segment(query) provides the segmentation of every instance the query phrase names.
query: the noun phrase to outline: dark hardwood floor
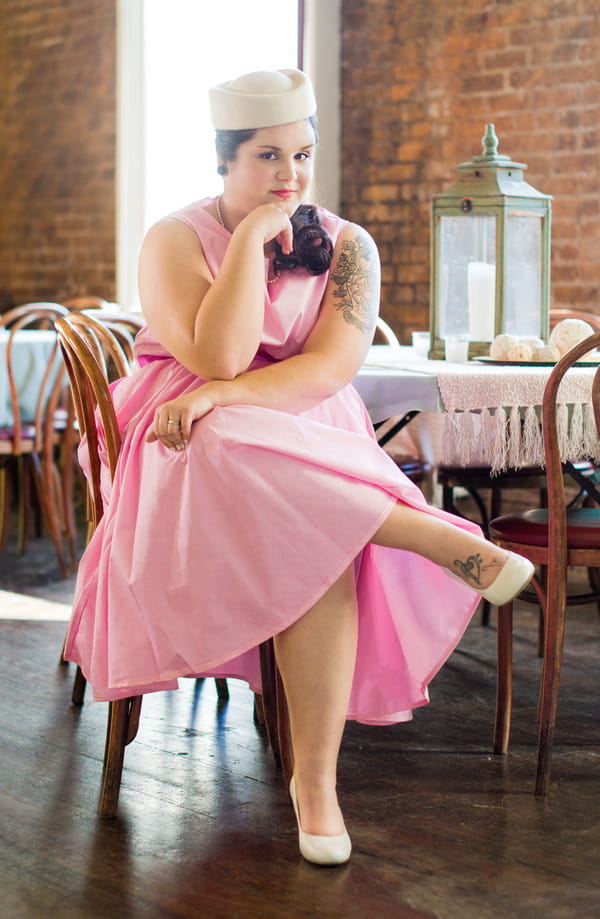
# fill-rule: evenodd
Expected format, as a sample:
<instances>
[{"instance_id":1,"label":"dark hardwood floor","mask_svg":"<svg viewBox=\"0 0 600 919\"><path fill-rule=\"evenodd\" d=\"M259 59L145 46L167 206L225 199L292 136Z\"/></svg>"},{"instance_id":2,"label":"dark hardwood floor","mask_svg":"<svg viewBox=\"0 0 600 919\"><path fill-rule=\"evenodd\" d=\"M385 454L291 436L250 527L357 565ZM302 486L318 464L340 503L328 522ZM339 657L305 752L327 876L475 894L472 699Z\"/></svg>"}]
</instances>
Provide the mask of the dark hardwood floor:
<instances>
[{"instance_id":1,"label":"dark hardwood floor","mask_svg":"<svg viewBox=\"0 0 600 919\"><path fill-rule=\"evenodd\" d=\"M340 761L340 796L355 849L348 867L321 870L302 861L298 854L293 812L263 736L252 721L252 696L244 685L231 681L231 701L219 704L213 682L182 681L180 692L146 696L138 738L127 751L119 814L115 820L100 820L95 812L101 774L106 706L88 700L81 711L69 705L73 668L57 664L66 624L46 618L38 597L50 597L49 616L57 601L69 602L73 582L59 582L51 551L43 539L22 560L9 548L0 558L0 589L29 593L38 619L12 619L8 594L1 623L0 716L0 916L4 919L125 919L327 917L378 919L559 919L600 916L600 618L595 608L575 608L570 615L551 795L539 801L532 795L536 746L535 707L540 664L536 656L537 618L531 608L521 607L516 620L516 689L511 755L497 758L490 753L495 689L495 627L483 628L474 620L458 649L431 686L431 704L416 713L413 723L381 729L348 723Z\"/></svg>"}]
</instances>

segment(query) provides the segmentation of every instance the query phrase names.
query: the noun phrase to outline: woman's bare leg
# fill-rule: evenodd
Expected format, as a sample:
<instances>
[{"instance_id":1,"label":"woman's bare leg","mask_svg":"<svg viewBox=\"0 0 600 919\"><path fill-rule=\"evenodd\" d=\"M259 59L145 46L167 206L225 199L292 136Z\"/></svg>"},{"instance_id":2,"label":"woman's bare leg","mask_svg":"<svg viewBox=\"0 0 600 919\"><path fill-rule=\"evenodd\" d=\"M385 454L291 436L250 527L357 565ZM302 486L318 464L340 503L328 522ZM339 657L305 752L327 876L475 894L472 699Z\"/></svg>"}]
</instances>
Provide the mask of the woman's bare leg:
<instances>
[{"instance_id":1,"label":"woman's bare leg","mask_svg":"<svg viewBox=\"0 0 600 919\"><path fill-rule=\"evenodd\" d=\"M303 832L315 835L337 835L343 833L344 825L335 790L338 755L345 723L355 664L358 621L354 571L352 565L307 613L274 639L276 659L283 679L289 711L291 733L295 764L294 771L299 811Z\"/></svg>"},{"instance_id":2,"label":"woman's bare leg","mask_svg":"<svg viewBox=\"0 0 600 919\"><path fill-rule=\"evenodd\" d=\"M415 552L448 569L476 589L486 589L494 580L510 554L482 537L477 536L435 516L405 504L398 502L372 538L372 543Z\"/></svg>"},{"instance_id":3,"label":"woman's bare leg","mask_svg":"<svg viewBox=\"0 0 600 919\"><path fill-rule=\"evenodd\" d=\"M317 835L337 835L343 832L344 825L335 790L338 754L345 723L355 664L358 622L354 572L352 565L311 609L292 625L274 638L276 656L286 692L295 762L294 772L301 823L305 833ZM372 542L417 553L463 577L470 585L483 589L493 582L509 554L488 541L430 514L398 502L373 537Z\"/></svg>"}]
</instances>

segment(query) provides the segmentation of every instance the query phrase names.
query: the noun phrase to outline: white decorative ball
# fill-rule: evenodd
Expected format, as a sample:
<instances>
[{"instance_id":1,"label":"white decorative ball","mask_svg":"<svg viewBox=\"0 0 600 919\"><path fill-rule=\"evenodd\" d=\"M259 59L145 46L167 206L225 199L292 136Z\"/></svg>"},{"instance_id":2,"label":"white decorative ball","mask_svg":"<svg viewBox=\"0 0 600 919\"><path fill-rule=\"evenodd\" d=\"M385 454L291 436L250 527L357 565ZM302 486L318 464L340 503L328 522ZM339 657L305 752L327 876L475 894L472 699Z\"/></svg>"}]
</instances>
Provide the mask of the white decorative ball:
<instances>
[{"instance_id":1,"label":"white decorative ball","mask_svg":"<svg viewBox=\"0 0 600 919\"><path fill-rule=\"evenodd\" d=\"M561 356L571 349L580 342L592 335L594 331L591 325L584 320L572 318L568 318L561 321L553 328L550 337L550 343L556 346Z\"/></svg>"},{"instance_id":2,"label":"white decorative ball","mask_svg":"<svg viewBox=\"0 0 600 919\"><path fill-rule=\"evenodd\" d=\"M538 347L533 349L533 354L532 358L534 361L555 362L560 358L560 353L558 349L555 345L549 343L549 344Z\"/></svg>"},{"instance_id":3,"label":"white decorative ball","mask_svg":"<svg viewBox=\"0 0 600 919\"><path fill-rule=\"evenodd\" d=\"M512 346L507 349L507 355L506 359L512 361L530 361L532 358L533 350L530 345L522 341L517 341L516 345Z\"/></svg>"},{"instance_id":4,"label":"white decorative ball","mask_svg":"<svg viewBox=\"0 0 600 919\"><path fill-rule=\"evenodd\" d=\"M541 338L537 337L527 337L520 340L521 342L528 345L533 349L545 346L545 343Z\"/></svg>"},{"instance_id":5,"label":"white decorative ball","mask_svg":"<svg viewBox=\"0 0 600 919\"><path fill-rule=\"evenodd\" d=\"M495 360L509 360L508 353L509 349L518 347L519 343L518 339L511 335L505 334L501 334L496 336L491 343L489 353L491 358Z\"/></svg>"}]
</instances>

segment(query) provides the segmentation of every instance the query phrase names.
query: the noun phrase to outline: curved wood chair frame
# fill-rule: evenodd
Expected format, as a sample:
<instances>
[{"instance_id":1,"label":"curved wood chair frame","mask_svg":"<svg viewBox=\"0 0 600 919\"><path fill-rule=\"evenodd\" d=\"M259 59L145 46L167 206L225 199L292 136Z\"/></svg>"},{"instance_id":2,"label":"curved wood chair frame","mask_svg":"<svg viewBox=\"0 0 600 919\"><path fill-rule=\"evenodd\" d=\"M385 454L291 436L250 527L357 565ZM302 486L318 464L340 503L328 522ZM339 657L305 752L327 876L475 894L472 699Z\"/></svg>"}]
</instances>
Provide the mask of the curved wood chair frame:
<instances>
[{"instance_id":1,"label":"curved wood chair frame","mask_svg":"<svg viewBox=\"0 0 600 919\"><path fill-rule=\"evenodd\" d=\"M561 380L576 361L593 348L600 346L600 332L596 332L562 357L551 373L544 392L542 411L548 502L548 509L496 518L490 522L490 537L494 543L523 555L546 569L545 584L535 577L532 584L544 614L544 653L538 714L539 721L538 752L535 786L535 795L545 795L549 790L551 757L556 725L567 603L597 602L600 596L596 592L569 598L567 590L567 575L569 566L600 567L600 508L568 509L564 483L563 466L559 452L557 413L557 396ZM498 609L498 669L497 702L494 742L494 753L507 753L509 739L512 691L512 602ZM600 369L593 379L592 397L596 426L600 432Z\"/></svg>"},{"instance_id":2,"label":"curved wood chair frame","mask_svg":"<svg viewBox=\"0 0 600 919\"><path fill-rule=\"evenodd\" d=\"M93 295L81 295L68 298L62 301L62 305L69 311L76 311L94 309L103 309L111 306L110 302L101 297Z\"/></svg>"},{"instance_id":3,"label":"curved wood chair frame","mask_svg":"<svg viewBox=\"0 0 600 919\"><path fill-rule=\"evenodd\" d=\"M15 334L31 327L52 329L56 319L68 312L62 306L51 303L30 303L15 308L2 315L2 324L7 324L9 336L6 349L6 364L13 422L10 432L11 452L16 459L19 479L19 550L25 552L30 500L28 471L25 467L25 457L29 460L45 526L55 546L61 572L66 578L76 565L74 513L72 503L74 467L74 452L77 438L72 400L68 397L65 405L65 380L64 367L57 362L58 340L55 344L47 361L38 394L35 412L33 419L23 419L19 404L19 395L15 379L13 359L13 342ZM1 484L3 510L8 499L8 482ZM62 452L59 471L55 455L57 449ZM5 518L2 523L2 542L6 532ZM67 561L63 536L66 540L70 565Z\"/></svg>"},{"instance_id":4,"label":"curved wood chair frame","mask_svg":"<svg viewBox=\"0 0 600 919\"><path fill-rule=\"evenodd\" d=\"M98 409L104 430L110 475L114 477L121 444L121 437L108 387L107 354L123 376L130 372L128 360L112 328L107 327L95 316L74 313L57 320L56 327L72 388L78 419L88 441L91 478L91 527L96 528L104 512L100 488L100 465L95 414ZM137 696L110 702L99 807L99 814L104 817L114 817L117 811L125 748L136 737L143 696ZM261 645L260 653L263 688L262 706L269 740L277 762L283 767L285 777L288 782L293 768L287 711L282 683L275 664L272 640ZM74 697L86 680L78 669L79 687L74 687Z\"/></svg>"}]
</instances>

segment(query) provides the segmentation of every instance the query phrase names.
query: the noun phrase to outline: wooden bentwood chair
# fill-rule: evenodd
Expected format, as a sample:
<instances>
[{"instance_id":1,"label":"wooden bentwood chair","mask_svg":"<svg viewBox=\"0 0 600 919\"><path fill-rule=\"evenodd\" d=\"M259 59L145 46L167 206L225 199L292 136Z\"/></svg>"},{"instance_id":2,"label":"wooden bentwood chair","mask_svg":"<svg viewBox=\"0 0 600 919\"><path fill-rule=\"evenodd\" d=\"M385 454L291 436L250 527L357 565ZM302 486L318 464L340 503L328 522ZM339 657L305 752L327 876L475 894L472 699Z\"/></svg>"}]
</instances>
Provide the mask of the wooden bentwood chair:
<instances>
[{"instance_id":1,"label":"wooden bentwood chair","mask_svg":"<svg viewBox=\"0 0 600 919\"><path fill-rule=\"evenodd\" d=\"M87 438L90 464L89 513L91 531L97 526L104 512L100 487L100 463L95 412L99 412L105 434L106 449L111 480L115 473L121 444L121 438L108 386L108 367L112 365L116 375L125 376L131 372L130 364L113 330L93 316L78 312L56 320L56 327L70 380L78 421ZM114 817L117 811L125 748L136 736L141 712L142 696L138 696L110 702L99 808L101 817ZM262 704L268 737L276 760L283 768L285 778L288 782L293 768L286 703L281 680L275 664L272 641L267 641L260 648L263 691ZM82 699L81 680L85 686L83 675L78 671L80 683L74 690L74 702L77 695Z\"/></svg>"},{"instance_id":2,"label":"wooden bentwood chair","mask_svg":"<svg viewBox=\"0 0 600 919\"><path fill-rule=\"evenodd\" d=\"M1 317L0 324L7 330L6 357L6 371L13 423L0 429L0 546L4 545L9 510L11 462L16 469L18 481L18 550L25 553L28 533L32 482L45 527L54 544L62 576L67 577L75 567L76 561L73 498L74 453L77 436L74 425L73 406L68 394L63 365L58 356L58 341L54 343L41 369L35 409L25 416L21 408L13 355L14 340L21 332L36 329L52 330L55 319L68 312L57 303L42 302L24 304L10 310Z\"/></svg>"},{"instance_id":3,"label":"wooden bentwood chair","mask_svg":"<svg viewBox=\"0 0 600 919\"><path fill-rule=\"evenodd\" d=\"M558 440L557 397L560 383L567 371L590 350L600 346L600 332L596 332L568 352L560 359L551 373L544 392L542 411L548 502L547 509L532 509L522 513L505 515L492 520L489 528L491 540L498 545L523 555L535 564L545 567L544 581L535 577L532 583L544 615L544 653L538 714L539 730L535 795L548 793L550 780L550 764L556 722L567 604L598 602L600 593L596 592L570 597L567 590L568 567L580 566L592 569L600 567L600 507L571 508L567 506L563 473ZM512 688L512 602L498 609L498 677L494 753L507 753L509 740ZM592 398L596 427L600 433L600 369L593 378Z\"/></svg>"},{"instance_id":4,"label":"wooden bentwood chair","mask_svg":"<svg viewBox=\"0 0 600 919\"><path fill-rule=\"evenodd\" d=\"M485 534L489 536L489 526L492 519L501 515L503 500L506 494L534 490L539 493L540 505L543 506L547 503L545 474L543 468L536 466L527 466L503 471L492 476L490 466L470 466L464 467L441 463L437 468L437 481L442 489L442 505L445 510L458 515L465 515L455 504L455 491L463 488L478 511L475 516ZM592 313L562 309L554 309L550 311L550 328L562 320L570 318L585 320L596 331L600 331L600 318ZM579 482L593 474L593 466L586 462L578 462L564 472L575 477ZM482 625L489 625L490 604L485 599L482 603Z\"/></svg>"}]
</instances>

